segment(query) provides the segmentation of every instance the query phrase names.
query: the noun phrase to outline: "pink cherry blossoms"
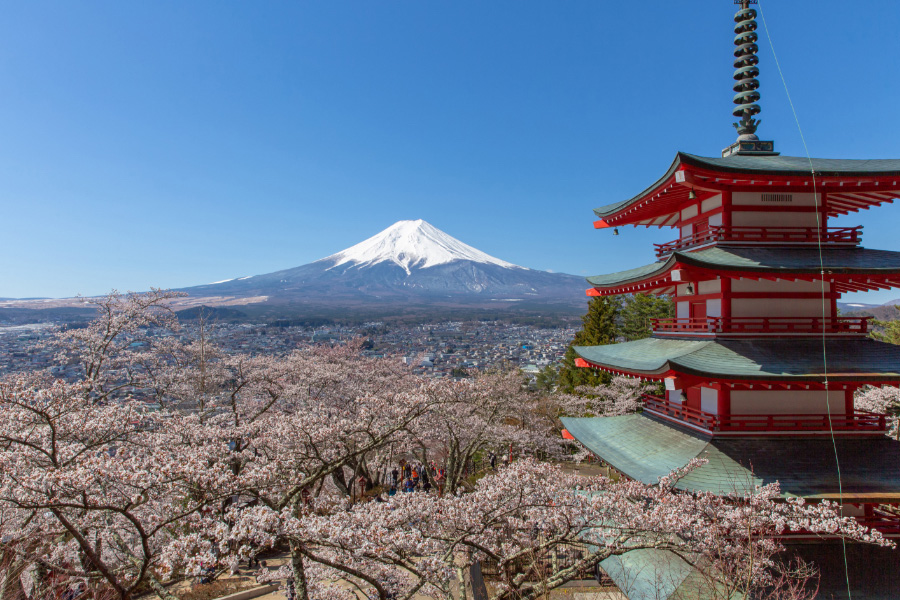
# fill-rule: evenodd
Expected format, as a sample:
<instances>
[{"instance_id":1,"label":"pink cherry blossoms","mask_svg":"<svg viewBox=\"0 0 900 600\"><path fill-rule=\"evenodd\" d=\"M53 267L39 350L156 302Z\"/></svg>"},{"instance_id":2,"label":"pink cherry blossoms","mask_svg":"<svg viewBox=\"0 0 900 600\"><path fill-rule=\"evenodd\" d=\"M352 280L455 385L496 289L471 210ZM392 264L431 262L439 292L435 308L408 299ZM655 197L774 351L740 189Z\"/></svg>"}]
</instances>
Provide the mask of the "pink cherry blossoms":
<instances>
[{"instance_id":1,"label":"pink cherry blossoms","mask_svg":"<svg viewBox=\"0 0 900 600\"><path fill-rule=\"evenodd\" d=\"M570 399L547 399L527 390L517 372L490 373L460 381L419 379L398 361L363 357L358 344L300 348L285 356L253 356L223 353L201 332L195 339L184 335L165 307L171 293L155 291L150 294L111 295L99 303L100 316L91 326L59 335L60 360L76 360L84 367L81 381L66 384L33 372L0 381L0 584L4 597L46 598L80 587L95 597L128 600L149 587L169 600L164 583L214 567L224 568L273 548L289 554L287 566L263 576L291 582L300 600L350 598L355 591L380 600L412 598L416 593L446 599L458 597L462 573L477 561L491 568L496 577L492 600L534 600L566 582L590 574L602 560L640 548L672 551L707 577L715 588L746 596L783 581L779 537L792 530L882 544L880 536L839 515L832 504L780 498L777 486L760 487L747 497L681 493L674 485L696 462L653 485L581 475L533 457L559 457L558 412L630 412L642 386L622 380L595 394L589 406ZM402 493L383 501L390 467L401 456L438 460L447 469L443 493ZM477 475L473 466L491 452L514 459ZM159 405L151 407L128 396L133 389L150 390Z\"/></svg>"}]
</instances>

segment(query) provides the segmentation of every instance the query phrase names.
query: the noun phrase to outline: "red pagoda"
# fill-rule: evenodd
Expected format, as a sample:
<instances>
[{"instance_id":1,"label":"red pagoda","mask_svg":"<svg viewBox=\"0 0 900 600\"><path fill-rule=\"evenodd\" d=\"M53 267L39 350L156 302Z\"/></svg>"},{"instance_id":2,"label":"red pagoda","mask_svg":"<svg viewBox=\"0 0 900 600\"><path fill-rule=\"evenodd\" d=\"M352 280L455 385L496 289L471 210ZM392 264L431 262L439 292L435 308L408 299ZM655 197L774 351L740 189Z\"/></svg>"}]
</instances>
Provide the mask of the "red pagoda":
<instances>
[{"instance_id":1,"label":"red pagoda","mask_svg":"<svg viewBox=\"0 0 900 600\"><path fill-rule=\"evenodd\" d=\"M676 228L678 239L655 247L656 262L639 268L589 278L589 297L636 293L672 294L677 317L655 321L651 338L603 346L576 347L578 366L665 382L665 397L645 396L642 413L623 416L563 420L568 432L622 475L649 483L697 457L708 461L680 483L685 489L732 493L738 488L779 481L784 495L841 502L845 511L890 537L900 536L900 521L892 508L900 504L900 443L886 437L887 417L854 407L854 392L862 386L900 385L900 347L868 338L868 317L839 317L836 304L842 293L900 287L900 252L861 248L861 227L829 228L829 218L889 203L900 194L900 160L845 160L779 156L772 141L760 141L755 134L759 109L756 13L745 0L735 17L735 99L739 139L716 158L680 153L659 180L632 198L596 209L596 229L643 225ZM850 550L851 569L861 574L854 583L870 597L900 597L897 552L859 547ZM872 591L870 569L893 571L892 580L878 584L892 592ZM820 562L830 559L808 547Z\"/></svg>"}]
</instances>

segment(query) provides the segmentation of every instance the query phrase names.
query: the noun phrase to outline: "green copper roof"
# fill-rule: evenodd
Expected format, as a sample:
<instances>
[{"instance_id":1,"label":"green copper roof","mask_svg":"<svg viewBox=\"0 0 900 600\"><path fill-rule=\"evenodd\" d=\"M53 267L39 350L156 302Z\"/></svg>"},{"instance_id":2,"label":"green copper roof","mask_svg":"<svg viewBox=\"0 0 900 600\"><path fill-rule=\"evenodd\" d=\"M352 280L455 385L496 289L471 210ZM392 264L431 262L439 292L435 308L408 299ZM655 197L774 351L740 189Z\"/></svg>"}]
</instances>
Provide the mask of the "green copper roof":
<instances>
[{"instance_id":1,"label":"green copper roof","mask_svg":"<svg viewBox=\"0 0 900 600\"><path fill-rule=\"evenodd\" d=\"M600 288L616 287L664 275L676 263L703 268L727 271L804 274L818 274L821 269L818 249L812 248L780 248L734 247L720 245L693 252L675 252L666 260L629 270L586 278L592 286ZM822 252L822 261L826 270L834 274L900 274L900 252L859 248L825 248Z\"/></svg>"},{"instance_id":2,"label":"green copper roof","mask_svg":"<svg viewBox=\"0 0 900 600\"><path fill-rule=\"evenodd\" d=\"M636 549L601 561L600 566L616 585L628 600L662 600L690 598L696 600L705 600L722 597L721 591L712 589L709 580L696 569L671 551L655 549Z\"/></svg>"},{"instance_id":3,"label":"green copper roof","mask_svg":"<svg viewBox=\"0 0 900 600\"><path fill-rule=\"evenodd\" d=\"M900 175L900 159L825 159L817 158L809 159L805 157L735 155L727 157L705 157L680 152L676 158L677 165L682 163L720 171L750 173L760 173L775 172L781 174L810 175L810 165L816 172L817 177L856 175L885 176Z\"/></svg>"},{"instance_id":4,"label":"green copper roof","mask_svg":"<svg viewBox=\"0 0 900 600\"><path fill-rule=\"evenodd\" d=\"M578 346L573 349L582 358L595 365L642 375L659 375L669 371L718 379L781 381L822 381L825 371L822 358L823 348L821 339L736 339L692 340L664 338L648 338L630 342L598 346ZM825 344L828 360L828 377L835 380L857 380L893 382L900 381L900 346L885 343L866 338L849 339L828 339Z\"/></svg>"},{"instance_id":5,"label":"green copper roof","mask_svg":"<svg viewBox=\"0 0 900 600\"><path fill-rule=\"evenodd\" d=\"M805 157L736 155L725 157L705 157L679 152L671 166L662 177L635 197L597 208L593 212L599 217L604 218L614 214L632 203L642 198L669 178L684 164L723 172L746 173L772 173L801 176L810 174L810 160ZM812 159L812 166L818 177L839 176L881 176L900 175L900 159Z\"/></svg>"},{"instance_id":6,"label":"green copper roof","mask_svg":"<svg viewBox=\"0 0 900 600\"><path fill-rule=\"evenodd\" d=\"M818 597L824 599L847 598L848 577L852 598L871 600L895 600L900 597L900 552L893 549L867 544L847 544L845 549L839 540L792 541L788 538L783 559L788 563L792 557L801 557L804 563L812 564L818 572ZM707 599L724 597L722 593L711 593L711 582L694 568L668 550L650 549L637 549L601 561L600 566L629 600Z\"/></svg>"},{"instance_id":7,"label":"green copper roof","mask_svg":"<svg viewBox=\"0 0 900 600\"><path fill-rule=\"evenodd\" d=\"M746 493L756 485L780 482L783 496L799 496L807 498L836 498L839 490L834 448L831 439L790 438L707 438L641 414L634 414L618 417L562 418L564 427L583 445L628 477L650 484L696 457L709 461L682 478L676 487L689 491L707 491L719 494ZM844 497L847 501L864 502L900 501L900 442L881 436L862 439L837 438L835 442L840 463Z\"/></svg>"}]
</instances>

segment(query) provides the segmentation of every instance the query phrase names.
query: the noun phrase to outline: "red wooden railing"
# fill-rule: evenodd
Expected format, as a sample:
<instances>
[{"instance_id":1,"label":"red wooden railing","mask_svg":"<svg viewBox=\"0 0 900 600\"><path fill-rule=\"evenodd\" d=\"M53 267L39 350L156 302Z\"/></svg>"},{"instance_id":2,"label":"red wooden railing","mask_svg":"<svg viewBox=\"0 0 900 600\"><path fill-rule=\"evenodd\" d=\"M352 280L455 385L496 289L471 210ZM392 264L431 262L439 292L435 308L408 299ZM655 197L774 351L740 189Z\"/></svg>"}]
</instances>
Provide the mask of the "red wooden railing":
<instances>
[{"instance_id":1,"label":"red wooden railing","mask_svg":"<svg viewBox=\"0 0 900 600\"><path fill-rule=\"evenodd\" d=\"M878 510L875 510L873 515L861 516L856 517L857 522L862 525L878 531L885 535L900 535L900 516Z\"/></svg>"},{"instance_id":2,"label":"red wooden railing","mask_svg":"<svg viewBox=\"0 0 900 600\"><path fill-rule=\"evenodd\" d=\"M704 231L663 244L655 244L657 258L662 258L676 251L702 245L724 242L763 244L817 244L820 240L822 244L838 245L856 245L861 242L862 226L847 228L783 227L762 227L714 226Z\"/></svg>"},{"instance_id":3,"label":"red wooden railing","mask_svg":"<svg viewBox=\"0 0 900 600\"><path fill-rule=\"evenodd\" d=\"M887 430L887 415L858 410L848 414L837 413L830 415L831 426L829 426L829 414L793 414L747 415L736 414L724 415L716 415L656 396L643 395L644 410L654 414L684 422L693 425L710 432L745 432L750 433L795 431L799 432L820 431L841 431L882 432Z\"/></svg>"},{"instance_id":4,"label":"red wooden railing","mask_svg":"<svg viewBox=\"0 0 900 600\"><path fill-rule=\"evenodd\" d=\"M696 318L681 318L651 319L653 333L673 334L680 333L700 333L765 334L792 333L845 334L867 335L870 317L733 317L727 318L717 317Z\"/></svg>"}]
</instances>

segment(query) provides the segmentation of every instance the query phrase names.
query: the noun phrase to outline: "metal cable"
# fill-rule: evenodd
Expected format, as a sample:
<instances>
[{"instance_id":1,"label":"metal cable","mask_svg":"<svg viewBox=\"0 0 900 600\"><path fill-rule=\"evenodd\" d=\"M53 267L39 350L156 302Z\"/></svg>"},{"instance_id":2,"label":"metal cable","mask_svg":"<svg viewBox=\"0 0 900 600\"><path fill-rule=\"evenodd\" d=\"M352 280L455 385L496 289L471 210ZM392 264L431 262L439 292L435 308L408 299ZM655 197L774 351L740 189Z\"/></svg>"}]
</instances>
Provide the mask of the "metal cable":
<instances>
[{"instance_id":1,"label":"metal cable","mask_svg":"<svg viewBox=\"0 0 900 600\"><path fill-rule=\"evenodd\" d=\"M825 282L825 272L823 254L821 220L816 182L816 174L798 116L790 95L786 81L782 71L766 21L761 0L758 3L760 15L773 56L780 77L793 114L809 165L812 179L817 228L817 244L820 267L823 327L822 332L822 349L824 380L824 385L826 393L826 407L831 439L833 447L837 470L839 498L840 505L843 509L843 498L842 481L838 451L835 438L830 408L826 334L825 322L827 318ZM845 537L841 536L845 574L848 598L852 599L849 577L849 570Z\"/></svg>"}]
</instances>

